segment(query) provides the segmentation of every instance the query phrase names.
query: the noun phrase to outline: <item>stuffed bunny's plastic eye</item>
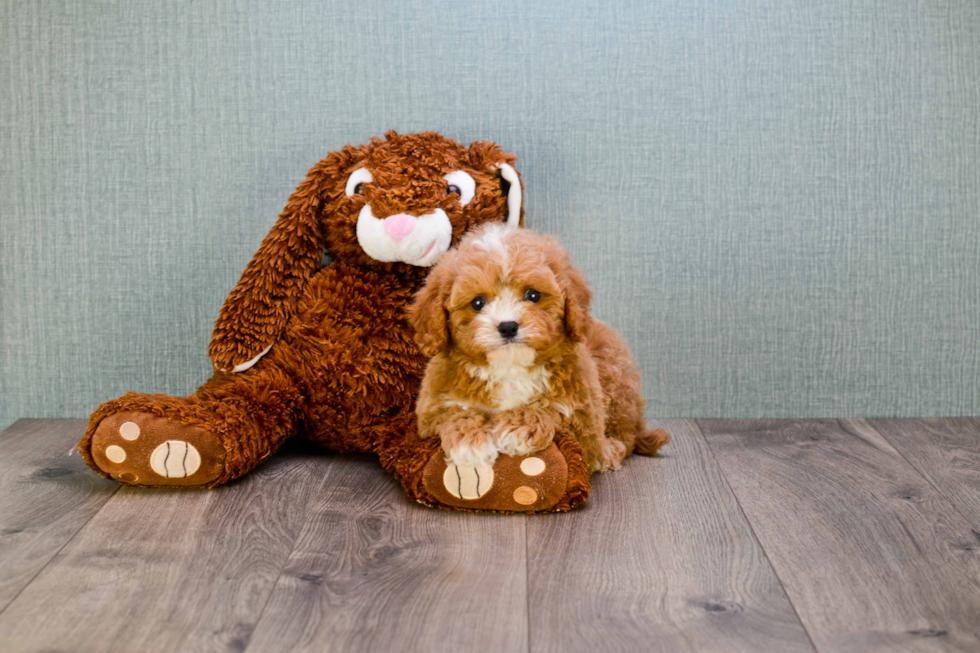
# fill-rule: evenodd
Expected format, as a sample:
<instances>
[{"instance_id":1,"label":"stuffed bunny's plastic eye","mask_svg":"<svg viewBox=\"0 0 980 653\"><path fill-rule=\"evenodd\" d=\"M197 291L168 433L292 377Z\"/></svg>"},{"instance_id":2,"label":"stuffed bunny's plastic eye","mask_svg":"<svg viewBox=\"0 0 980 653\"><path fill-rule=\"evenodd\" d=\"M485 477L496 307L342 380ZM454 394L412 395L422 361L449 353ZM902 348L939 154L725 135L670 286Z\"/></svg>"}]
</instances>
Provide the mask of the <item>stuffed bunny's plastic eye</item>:
<instances>
[{"instance_id":1,"label":"stuffed bunny's plastic eye","mask_svg":"<svg viewBox=\"0 0 980 653\"><path fill-rule=\"evenodd\" d=\"M345 188L345 194L349 197L358 194L363 194L363 188L364 184L373 182L373 176L370 171L365 168L359 168L352 173L348 179Z\"/></svg>"},{"instance_id":2,"label":"stuffed bunny's plastic eye","mask_svg":"<svg viewBox=\"0 0 980 653\"><path fill-rule=\"evenodd\" d=\"M471 175L461 170L458 170L445 175L444 179L448 183L447 194L457 193L459 196L459 202L461 206L466 206L473 198L475 194L475 181Z\"/></svg>"}]
</instances>

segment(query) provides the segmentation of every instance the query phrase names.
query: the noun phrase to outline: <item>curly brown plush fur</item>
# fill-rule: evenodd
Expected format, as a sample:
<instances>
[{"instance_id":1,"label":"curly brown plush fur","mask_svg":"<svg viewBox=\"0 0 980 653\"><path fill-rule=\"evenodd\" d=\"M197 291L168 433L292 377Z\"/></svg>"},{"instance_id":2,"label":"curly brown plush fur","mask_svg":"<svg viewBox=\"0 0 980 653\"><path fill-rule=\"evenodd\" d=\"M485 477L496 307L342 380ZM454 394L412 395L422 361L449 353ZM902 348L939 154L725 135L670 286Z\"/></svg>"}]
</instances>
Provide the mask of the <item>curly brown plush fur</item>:
<instances>
[{"instance_id":1,"label":"curly brown plush fur","mask_svg":"<svg viewBox=\"0 0 980 653\"><path fill-rule=\"evenodd\" d=\"M404 313L414 292L420 288L429 268L397 260L381 261L367 254L357 232L366 206L375 221L398 215L409 225L441 210L449 222L444 244L457 243L464 233L480 224L508 220L508 198L520 197L520 181L511 167L516 158L491 142L476 142L467 148L432 132L404 135L392 132L361 147L345 146L316 164L296 191L221 309L209 350L216 372L196 393L184 398L131 393L98 407L79 446L85 460L96 472L129 485L216 486L243 475L274 453L286 438L298 435L326 448L344 452L377 452L385 468L397 475L413 499L432 505L443 505L425 490L421 480L424 467L438 452L438 446L417 437L413 408L426 361L414 342ZM588 492L587 474L575 465L575 444L562 443L564 456L569 459L570 477L557 509L566 509L584 500ZM462 170L473 181L473 198L464 204L466 191L447 183L446 174ZM358 169L367 169L374 178L350 189L349 177ZM324 249L333 262L321 268ZM504 177L507 169L517 188Z\"/></svg>"}]
</instances>

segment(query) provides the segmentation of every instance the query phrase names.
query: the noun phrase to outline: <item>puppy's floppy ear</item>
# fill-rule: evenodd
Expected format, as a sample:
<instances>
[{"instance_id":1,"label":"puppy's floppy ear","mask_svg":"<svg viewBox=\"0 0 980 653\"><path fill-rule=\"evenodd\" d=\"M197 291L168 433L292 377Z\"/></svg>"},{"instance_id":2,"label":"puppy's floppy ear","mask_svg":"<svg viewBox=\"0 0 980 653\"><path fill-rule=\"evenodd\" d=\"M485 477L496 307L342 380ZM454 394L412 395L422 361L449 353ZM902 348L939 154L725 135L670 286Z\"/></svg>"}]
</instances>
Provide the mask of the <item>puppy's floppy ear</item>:
<instances>
[{"instance_id":1,"label":"puppy's floppy ear","mask_svg":"<svg viewBox=\"0 0 980 653\"><path fill-rule=\"evenodd\" d=\"M451 250L442 256L427 276L424 286L416 295L414 301L408 310L409 321L415 332L414 338L420 350L428 358L448 349L450 340L449 315L446 306L452 288L455 272L456 250Z\"/></svg>"},{"instance_id":2,"label":"puppy's floppy ear","mask_svg":"<svg viewBox=\"0 0 980 653\"><path fill-rule=\"evenodd\" d=\"M570 266L565 271L566 278L565 282L565 321L566 331L573 340L579 342L584 340L588 332L588 326L591 321L590 308L592 294L582 274L576 269Z\"/></svg>"},{"instance_id":3,"label":"puppy's floppy ear","mask_svg":"<svg viewBox=\"0 0 980 653\"><path fill-rule=\"evenodd\" d=\"M590 307L592 294L583 275L573 266L569 255L553 238L545 237L555 245L551 250L548 262L556 276L565 298L564 315L566 333L573 341L580 342L584 340L587 335L591 320Z\"/></svg>"},{"instance_id":4,"label":"puppy's floppy ear","mask_svg":"<svg viewBox=\"0 0 980 653\"><path fill-rule=\"evenodd\" d=\"M311 169L307 177L290 197L287 205L223 305L215 325L208 352L216 370L239 373L251 367L267 352L283 330L294 311L300 294L321 264L325 243L325 230L320 219L320 211L339 182L341 167L350 156L349 152L343 151L330 154Z\"/></svg>"},{"instance_id":5,"label":"puppy's floppy ear","mask_svg":"<svg viewBox=\"0 0 980 653\"><path fill-rule=\"evenodd\" d=\"M525 227L524 212L522 201L523 193L523 185L519 172L513 167L516 162L516 156L505 152L499 145L489 141L474 141L469 148L470 163L474 168L492 173L500 185L501 193L506 197L507 213L507 225Z\"/></svg>"}]
</instances>

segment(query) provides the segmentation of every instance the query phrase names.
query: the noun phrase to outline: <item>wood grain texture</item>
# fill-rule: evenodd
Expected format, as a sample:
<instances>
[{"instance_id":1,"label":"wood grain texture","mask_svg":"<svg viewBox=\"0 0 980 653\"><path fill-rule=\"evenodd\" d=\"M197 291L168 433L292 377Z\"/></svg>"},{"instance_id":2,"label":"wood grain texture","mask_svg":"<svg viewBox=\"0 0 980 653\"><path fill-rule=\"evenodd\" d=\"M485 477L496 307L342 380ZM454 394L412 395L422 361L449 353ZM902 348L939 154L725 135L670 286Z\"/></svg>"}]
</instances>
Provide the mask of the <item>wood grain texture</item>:
<instances>
[{"instance_id":1,"label":"wood grain texture","mask_svg":"<svg viewBox=\"0 0 980 653\"><path fill-rule=\"evenodd\" d=\"M860 420L766 421L708 421L699 422L717 459L817 648L825 651L979 650L980 640L980 551L961 545L972 537L968 521L866 422Z\"/></svg>"},{"instance_id":2,"label":"wood grain texture","mask_svg":"<svg viewBox=\"0 0 980 653\"><path fill-rule=\"evenodd\" d=\"M674 437L659 458L631 457L621 470L594 477L594 491L585 507L567 514L530 518L528 528L529 619L532 651L812 651L812 645L693 421L656 422Z\"/></svg>"},{"instance_id":3,"label":"wood grain texture","mask_svg":"<svg viewBox=\"0 0 980 653\"><path fill-rule=\"evenodd\" d=\"M933 418L929 419L904 419L870 420L870 424L877 430L970 521L973 527L973 541L964 541L963 545L980 549L980 418Z\"/></svg>"},{"instance_id":4,"label":"wood grain texture","mask_svg":"<svg viewBox=\"0 0 980 653\"><path fill-rule=\"evenodd\" d=\"M0 594L8 604L0 616L0 651L176 651L467 650L548 651L605 650L794 651L824 651L979 650L980 641L980 530L976 526L978 420L877 420L865 421L748 421L660 422L675 438L660 459L632 457L621 471L595 477L595 490L584 508L567 514L526 517L442 512L411 504L374 458L295 451L282 452L255 473L216 491L122 488L91 473L68 451L84 424L83 420L26 420L0 435Z\"/></svg>"},{"instance_id":5,"label":"wood grain texture","mask_svg":"<svg viewBox=\"0 0 980 653\"><path fill-rule=\"evenodd\" d=\"M374 458L343 457L331 464L321 493L247 650L256 653L271 651L521 651L527 648L527 613L524 516L443 512L410 503L397 483L380 469Z\"/></svg>"},{"instance_id":6,"label":"wood grain texture","mask_svg":"<svg viewBox=\"0 0 980 653\"><path fill-rule=\"evenodd\" d=\"M78 452L69 453L84 431L86 420L21 420L0 434L0 612L6 607L76 533L93 517L119 486L90 472Z\"/></svg>"},{"instance_id":7,"label":"wood grain texture","mask_svg":"<svg viewBox=\"0 0 980 653\"><path fill-rule=\"evenodd\" d=\"M318 456L280 454L251 474L237 482L213 490L122 488L0 616L0 640L8 651L242 651L305 521L309 502L318 494L326 461Z\"/></svg>"}]
</instances>

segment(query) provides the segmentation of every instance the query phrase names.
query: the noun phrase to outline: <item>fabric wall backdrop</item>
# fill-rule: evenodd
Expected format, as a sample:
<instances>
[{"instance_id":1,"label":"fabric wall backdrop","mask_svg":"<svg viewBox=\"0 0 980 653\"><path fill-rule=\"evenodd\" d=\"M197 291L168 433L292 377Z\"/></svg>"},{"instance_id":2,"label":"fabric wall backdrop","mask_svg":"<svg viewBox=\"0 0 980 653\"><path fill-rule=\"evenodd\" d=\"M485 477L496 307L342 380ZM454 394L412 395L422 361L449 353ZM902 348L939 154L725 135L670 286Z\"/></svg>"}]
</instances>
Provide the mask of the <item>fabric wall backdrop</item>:
<instances>
[{"instance_id":1,"label":"fabric wall backdrop","mask_svg":"<svg viewBox=\"0 0 980 653\"><path fill-rule=\"evenodd\" d=\"M0 427L24 416L81 416L127 390L188 394L210 374L206 346L219 306L307 169L330 150L385 132L436 129L457 140L493 139L520 157L530 226L561 237L594 284L596 314L624 333L643 367L650 416L893 416L980 414L980 2L694 0L618 2L244 2L16 2L4 0L0 6L0 209L2 217L2 349Z\"/></svg>"}]
</instances>

